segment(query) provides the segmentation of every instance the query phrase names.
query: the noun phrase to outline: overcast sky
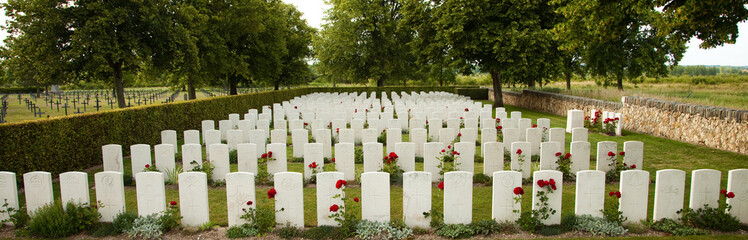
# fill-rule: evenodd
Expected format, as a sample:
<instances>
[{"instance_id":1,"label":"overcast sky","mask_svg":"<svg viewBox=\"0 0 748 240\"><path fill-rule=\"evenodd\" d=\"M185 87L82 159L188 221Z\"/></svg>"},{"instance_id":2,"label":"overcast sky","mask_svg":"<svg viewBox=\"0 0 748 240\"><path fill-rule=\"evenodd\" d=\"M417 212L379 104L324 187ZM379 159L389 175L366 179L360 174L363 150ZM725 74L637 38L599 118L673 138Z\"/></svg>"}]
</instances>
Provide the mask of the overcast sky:
<instances>
[{"instance_id":1,"label":"overcast sky","mask_svg":"<svg viewBox=\"0 0 748 240\"><path fill-rule=\"evenodd\" d=\"M744 21L738 25L740 33L744 35L738 38L736 44L724 46L706 50L697 48L701 41L694 38L688 44L688 49L679 65L714 65L737 66L748 66L748 35L748 22ZM323 23L324 12L327 7L322 0L284 0L285 2L293 4L304 14L303 16L307 21L309 25L319 29ZM4 40L7 35L7 31L0 31L0 38ZM4 10L0 10L2 14L2 22L4 26L6 19ZM8 0L0 0L4 4Z\"/></svg>"}]
</instances>

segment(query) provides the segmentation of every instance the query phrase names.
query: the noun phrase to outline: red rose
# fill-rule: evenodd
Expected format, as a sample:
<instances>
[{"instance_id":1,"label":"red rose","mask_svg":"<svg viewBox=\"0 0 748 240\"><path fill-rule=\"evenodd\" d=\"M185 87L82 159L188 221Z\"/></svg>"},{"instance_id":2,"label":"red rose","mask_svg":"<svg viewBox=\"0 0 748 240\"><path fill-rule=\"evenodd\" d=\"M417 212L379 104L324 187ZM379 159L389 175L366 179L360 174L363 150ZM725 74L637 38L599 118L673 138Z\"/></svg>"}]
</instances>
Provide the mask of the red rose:
<instances>
[{"instance_id":1,"label":"red rose","mask_svg":"<svg viewBox=\"0 0 748 240\"><path fill-rule=\"evenodd\" d=\"M150 166L150 164L145 164L145 168L149 168Z\"/></svg>"},{"instance_id":2,"label":"red rose","mask_svg":"<svg viewBox=\"0 0 748 240\"><path fill-rule=\"evenodd\" d=\"M515 152L519 155L520 154L522 154L522 150L520 149L519 149Z\"/></svg>"},{"instance_id":3,"label":"red rose","mask_svg":"<svg viewBox=\"0 0 748 240\"><path fill-rule=\"evenodd\" d=\"M457 133L459 134L456 136L461 137L461 133Z\"/></svg>"},{"instance_id":4,"label":"red rose","mask_svg":"<svg viewBox=\"0 0 748 240\"><path fill-rule=\"evenodd\" d=\"M537 124L533 124L532 128L536 128L537 126Z\"/></svg>"},{"instance_id":5,"label":"red rose","mask_svg":"<svg viewBox=\"0 0 748 240\"><path fill-rule=\"evenodd\" d=\"M332 158L331 161L332 162L334 163L335 162L335 158Z\"/></svg>"},{"instance_id":6,"label":"red rose","mask_svg":"<svg viewBox=\"0 0 748 240\"><path fill-rule=\"evenodd\" d=\"M444 181L443 181L438 184L438 188L442 190L444 189Z\"/></svg>"},{"instance_id":7,"label":"red rose","mask_svg":"<svg viewBox=\"0 0 748 240\"><path fill-rule=\"evenodd\" d=\"M636 167L636 165L634 164L630 166L632 167L630 168L635 169Z\"/></svg>"},{"instance_id":8,"label":"red rose","mask_svg":"<svg viewBox=\"0 0 748 240\"><path fill-rule=\"evenodd\" d=\"M545 184L543 180L538 180L537 182L538 186L543 187L545 186Z\"/></svg>"},{"instance_id":9,"label":"red rose","mask_svg":"<svg viewBox=\"0 0 748 240\"><path fill-rule=\"evenodd\" d=\"M462 117L458 118L462 120L464 118Z\"/></svg>"},{"instance_id":10,"label":"red rose","mask_svg":"<svg viewBox=\"0 0 748 240\"><path fill-rule=\"evenodd\" d=\"M619 117L615 117L614 120L619 120Z\"/></svg>"},{"instance_id":11,"label":"red rose","mask_svg":"<svg viewBox=\"0 0 748 240\"><path fill-rule=\"evenodd\" d=\"M267 157L267 153L263 153L261 156L262 159L266 159Z\"/></svg>"},{"instance_id":12,"label":"red rose","mask_svg":"<svg viewBox=\"0 0 748 240\"><path fill-rule=\"evenodd\" d=\"M267 157L272 157L272 153L273 155L272 151L268 151L267 155L269 156Z\"/></svg>"},{"instance_id":13,"label":"red rose","mask_svg":"<svg viewBox=\"0 0 748 240\"><path fill-rule=\"evenodd\" d=\"M398 158L399 156L394 152L390 152L389 155L390 158Z\"/></svg>"},{"instance_id":14,"label":"red rose","mask_svg":"<svg viewBox=\"0 0 748 240\"><path fill-rule=\"evenodd\" d=\"M560 152L558 152L554 155L557 157L563 154Z\"/></svg>"},{"instance_id":15,"label":"red rose","mask_svg":"<svg viewBox=\"0 0 748 240\"><path fill-rule=\"evenodd\" d=\"M550 179L549 182L549 184L554 185L556 184L554 183L556 183L554 179Z\"/></svg>"},{"instance_id":16,"label":"red rose","mask_svg":"<svg viewBox=\"0 0 748 240\"><path fill-rule=\"evenodd\" d=\"M294 106L294 109L298 109L298 107L296 106Z\"/></svg>"},{"instance_id":17,"label":"red rose","mask_svg":"<svg viewBox=\"0 0 748 240\"><path fill-rule=\"evenodd\" d=\"M523 195L524 193L523 188L521 187L515 187L514 190L514 194L517 195Z\"/></svg>"},{"instance_id":18,"label":"red rose","mask_svg":"<svg viewBox=\"0 0 748 240\"><path fill-rule=\"evenodd\" d=\"M441 152L445 152L445 149L442 149Z\"/></svg>"},{"instance_id":19,"label":"red rose","mask_svg":"<svg viewBox=\"0 0 748 240\"><path fill-rule=\"evenodd\" d=\"M727 190L723 189L720 191L720 194L727 194Z\"/></svg>"},{"instance_id":20,"label":"red rose","mask_svg":"<svg viewBox=\"0 0 748 240\"><path fill-rule=\"evenodd\" d=\"M497 129L500 130L503 128L502 126L498 126Z\"/></svg>"},{"instance_id":21,"label":"red rose","mask_svg":"<svg viewBox=\"0 0 748 240\"><path fill-rule=\"evenodd\" d=\"M622 150L619 154L620 156L624 156L625 154L624 150L623 152Z\"/></svg>"},{"instance_id":22,"label":"red rose","mask_svg":"<svg viewBox=\"0 0 748 240\"><path fill-rule=\"evenodd\" d=\"M359 198L355 197L354 200L354 202L359 202Z\"/></svg>"},{"instance_id":23,"label":"red rose","mask_svg":"<svg viewBox=\"0 0 748 240\"><path fill-rule=\"evenodd\" d=\"M171 200L170 205L173 206L177 205L177 202L176 201L172 201Z\"/></svg>"},{"instance_id":24,"label":"red rose","mask_svg":"<svg viewBox=\"0 0 748 240\"><path fill-rule=\"evenodd\" d=\"M336 128L336 133L339 133L339 128Z\"/></svg>"},{"instance_id":25,"label":"red rose","mask_svg":"<svg viewBox=\"0 0 748 240\"><path fill-rule=\"evenodd\" d=\"M611 150L608 154L609 157L611 157L615 156L615 152L614 154Z\"/></svg>"},{"instance_id":26,"label":"red rose","mask_svg":"<svg viewBox=\"0 0 748 240\"><path fill-rule=\"evenodd\" d=\"M336 188L340 189L341 187L345 185L344 182L344 180L340 179L342 180L338 180L336 183Z\"/></svg>"},{"instance_id":27,"label":"red rose","mask_svg":"<svg viewBox=\"0 0 748 240\"><path fill-rule=\"evenodd\" d=\"M317 168L317 166L316 162L314 162L308 165L310 166L308 167L313 168Z\"/></svg>"},{"instance_id":28,"label":"red rose","mask_svg":"<svg viewBox=\"0 0 748 240\"><path fill-rule=\"evenodd\" d=\"M612 190L610 193L609 191L609 196L611 196L615 195L615 194Z\"/></svg>"},{"instance_id":29,"label":"red rose","mask_svg":"<svg viewBox=\"0 0 748 240\"><path fill-rule=\"evenodd\" d=\"M563 158L568 159L569 159L571 155L570 153L566 153L565 157Z\"/></svg>"},{"instance_id":30,"label":"red rose","mask_svg":"<svg viewBox=\"0 0 748 240\"><path fill-rule=\"evenodd\" d=\"M465 108L465 111L468 112L470 110L467 108Z\"/></svg>"},{"instance_id":31,"label":"red rose","mask_svg":"<svg viewBox=\"0 0 748 240\"><path fill-rule=\"evenodd\" d=\"M246 203L247 205L251 205L254 203L251 201L247 201Z\"/></svg>"},{"instance_id":32,"label":"red rose","mask_svg":"<svg viewBox=\"0 0 748 240\"><path fill-rule=\"evenodd\" d=\"M337 204L333 204L330 208L330 212L336 212L340 209L339 208Z\"/></svg>"},{"instance_id":33,"label":"red rose","mask_svg":"<svg viewBox=\"0 0 748 240\"><path fill-rule=\"evenodd\" d=\"M730 192L726 194L726 197L729 198L734 198L735 196L736 195L732 192Z\"/></svg>"},{"instance_id":34,"label":"red rose","mask_svg":"<svg viewBox=\"0 0 748 240\"><path fill-rule=\"evenodd\" d=\"M303 125L306 126L309 124L305 122L304 121Z\"/></svg>"},{"instance_id":35,"label":"red rose","mask_svg":"<svg viewBox=\"0 0 748 240\"><path fill-rule=\"evenodd\" d=\"M556 190L557 188L555 184L552 184L551 187L553 190Z\"/></svg>"},{"instance_id":36,"label":"red rose","mask_svg":"<svg viewBox=\"0 0 748 240\"><path fill-rule=\"evenodd\" d=\"M460 153L456 151L453 151L453 155L460 155Z\"/></svg>"},{"instance_id":37,"label":"red rose","mask_svg":"<svg viewBox=\"0 0 748 240\"><path fill-rule=\"evenodd\" d=\"M277 193L277 191L273 188L272 188L267 192L268 198L274 198Z\"/></svg>"},{"instance_id":38,"label":"red rose","mask_svg":"<svg viewBox=\"0 0 748 240\"><path fill-rule=\"evenodd\" d=\"M618 191L616 192L615 193L615 194L617 198L621 198L621 193L622 192Z\"/></svg>"},{"instance_id":39,"label":"red rose","mask_svg":"<svg viewBox=\"0 0 748 240\"><path fill-rule=\"evenodd\" d=\"M450 149L451 147L451 145L448 145L447 148Z\"/></svg>"}]
</instances>

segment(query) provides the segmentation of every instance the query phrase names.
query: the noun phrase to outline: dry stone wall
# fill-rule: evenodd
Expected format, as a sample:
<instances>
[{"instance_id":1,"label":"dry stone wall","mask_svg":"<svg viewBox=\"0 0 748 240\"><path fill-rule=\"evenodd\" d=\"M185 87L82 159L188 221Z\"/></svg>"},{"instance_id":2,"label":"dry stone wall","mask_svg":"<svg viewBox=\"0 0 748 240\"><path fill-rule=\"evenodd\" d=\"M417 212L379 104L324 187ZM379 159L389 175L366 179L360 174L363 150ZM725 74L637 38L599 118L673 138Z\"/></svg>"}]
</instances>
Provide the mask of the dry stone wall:
<instances>
[{"instance_id":1,"label":"dry stone wall","mask_svg":"<svg viewBox=\"0 0 748 240\"><path fill-rule=\"evenodd\" d=\"M584 110L587 116L592 109L604 111L619 112L623 114L623 128L627 130L715 148L744 154L748 154L748 111L673 102L641 97L623 97L621 103L529 90L525 90L520 93L509 91L503 91L503 100L505 104L563 116L571 109L577 109ZM488 95L493 98L493 92Z\"/></svg>"}]
</instances>

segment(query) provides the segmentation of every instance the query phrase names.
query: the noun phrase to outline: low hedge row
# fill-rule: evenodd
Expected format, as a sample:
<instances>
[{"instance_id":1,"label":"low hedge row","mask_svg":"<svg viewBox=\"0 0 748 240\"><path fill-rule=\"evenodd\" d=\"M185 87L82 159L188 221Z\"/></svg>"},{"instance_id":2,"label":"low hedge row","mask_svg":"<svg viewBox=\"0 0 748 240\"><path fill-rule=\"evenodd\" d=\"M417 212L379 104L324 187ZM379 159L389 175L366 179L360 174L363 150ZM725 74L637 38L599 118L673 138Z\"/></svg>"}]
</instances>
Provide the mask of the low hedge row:
<instances>
[{"instance_id":1,"label":"low hedge row","mask_svg":"<svg viewBox=\"0 0 748 240\"><path fill-rule=\"evenodd\" d=\"M454 87L347 87L345 88L305 88L227 96L164 104L135 107L104 112L90 113L50 119L44 119L14 123L0 124L0 171L13 171L20 177L23 173L33 171L48 171L56 175L63 172L83 169L102 164L101 146L114 143L122 145L125 156L128 155L130 144L149 144L154 145L160 143L160 131L168 129L176 130L179 134L185 130L201 128L201 120L225 120L230 113L244 113L249 109L293 99L294 97L316 92L376 92L380 92L441 91L454 92Z\"/></svg>"},{"instance_id":2,"label":"low hedge row","mask_svg":"<svg viewBox=\"0 0 748 240\"><path fill-rule=\"evenodd\" d=\"M470 97L471 100L488 100L488 96L489 90L488 88L456 88L454 93L465 96Z\"/></svg>"},{"instance_id":3,"label":"low hedge row","mask_svg":"<svg viewBox=\"0 0 748 240\"><path fill-rule=\"evenodd\" d=\"M0 88L0 94L5 94L24 93L34 93L36 92L36 88L34 87L7 87L5 88Z\"/></svg>"}]
</instances>

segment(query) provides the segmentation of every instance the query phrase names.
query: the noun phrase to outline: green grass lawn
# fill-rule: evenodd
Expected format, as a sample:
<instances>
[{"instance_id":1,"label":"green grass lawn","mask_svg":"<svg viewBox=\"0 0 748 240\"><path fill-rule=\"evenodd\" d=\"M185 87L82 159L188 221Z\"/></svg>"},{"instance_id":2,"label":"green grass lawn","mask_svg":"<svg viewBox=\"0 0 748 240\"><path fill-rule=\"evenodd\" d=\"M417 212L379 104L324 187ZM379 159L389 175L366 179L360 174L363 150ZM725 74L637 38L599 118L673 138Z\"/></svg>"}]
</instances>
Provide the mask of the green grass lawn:
<instances>
[{"instance_id":1,"label":"green grass lawn","mask_svg":"<svg viewBox=\"0 0 748 240\"><path fill-rule=\"evenodd\" d=\"M748 167L748 156L636 133L624 131L624 136L614 137L590 133L589 138L592 147L591 152L591 159L595 159L596 147L598 141L614 141L618 143L618 149L622 150L622 142L636 140L644 142L644 170L650 172L649 204L648 209L650 218L652 217L655 171L665 169L679 169L687 172L684 207L688 204L691 171L696 169L709 168L718 170L722 172L722 188L726 188L727 170ZM227 226L226 192L224 187L209 188L210 216L211 221L222 226ZM473 192L473 220L491 219L491 186L475 185ZM308 186L304 190L305 226L316 226L316 189ZM506 111L523 111L523 117L535 119L540 118L550 118L552 127L565 127L565 117L558 116L531 111L517 107L507 106ZM402 186L391 186L391 220L402 219ZM566 183L563 187L563 195L562 214L572 214L574 210L575 192L575 185ZM134 187L127 187L126 192L127 211L137 212L136 193ZM272 186L257 186L256 197L259 205L269 205L273 202L267 198L266 193ZM442 210L443 193L434 185L432 189L432 208ZM177 186L167 186L166 195L167 201L178 201L178 193ZM304 163L289 162L288 170L294 172L303 172ZM348 191L349 196L360 197L360 189L354 183ZM522 201L523 210L530 210L531 198L529 194ZM483 163L475 163L475 173L483 173ZM89 173L89 184L93 186L93 174L103 169L99 168ZM618 189L618 184L608 184L605 191L613 191ZM125 160L125 173L130 174L129 156ZM54 183L56 198L59 202L59 183ZM92 187L90 194L92 202L95 201L95 191ZM416 170L423 170L423 163L416 163ZM531 193L531 185L524 186L527 193ZM568 152L568 145L571 137L568 133L566 137ZM357 170L362 170L362 164L356 164ZM291 156L292 147L288 147L288 156ZM235 164L231 166L232 172L237 170ZM347 202L347 206L355 206L354 202ZM590 165L593 169L596 163L592 161ZM23 194L18 197L23 203ZM332 166L328 165L325 169L330 170ZM480 147L475 152L480 155ZM405 141L408 135L403 134ZM613 200L607 196L605 200ZM707 236L711 238L720 236ZM355 212L357 207L353 207Z\"/></svg>"}]
</instances>

